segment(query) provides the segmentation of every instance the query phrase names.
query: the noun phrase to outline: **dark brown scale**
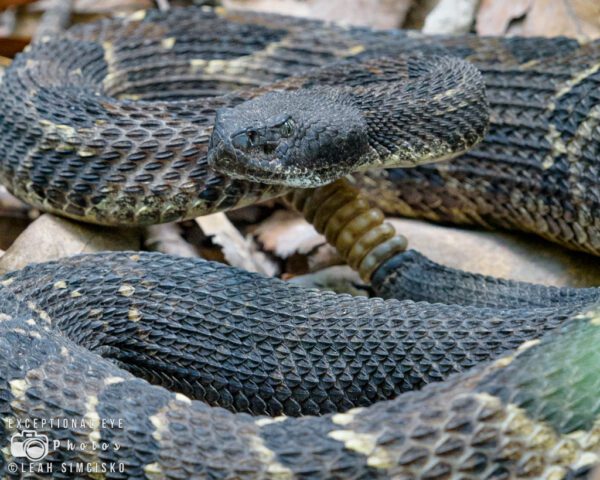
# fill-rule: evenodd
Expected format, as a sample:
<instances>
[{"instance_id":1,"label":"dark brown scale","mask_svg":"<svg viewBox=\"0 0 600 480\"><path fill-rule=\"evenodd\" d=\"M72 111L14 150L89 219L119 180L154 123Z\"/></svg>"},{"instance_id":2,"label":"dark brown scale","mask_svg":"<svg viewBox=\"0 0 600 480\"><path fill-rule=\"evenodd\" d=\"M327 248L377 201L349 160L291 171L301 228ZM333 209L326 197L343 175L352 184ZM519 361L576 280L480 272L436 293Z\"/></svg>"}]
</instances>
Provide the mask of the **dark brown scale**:
<instances>
[{"instance_id":1,"label":"dark brown scale","mask_svg":"<svg viewBox=\"0 0 600 480\"><path fill-rule=\"evenodd\" d=\"M123 428L100 427L95 434L89 428L65 429L40 428L38 432L62 444L45 459L59 467L63 461L94 458L92 451L66 450L66 441L81 445L92 435L103 441L119 442L121 448L100 454L105 462L126 461L126 476L141 475L151 479L159 471L167 478L202 478L208 471L214 478L271 478L284 471L289 476L325 478L431 478L443 474L451 478L486 477L503 470L508 479L526 474L533 478L551 478L550 473L570 474L591 468L595 446L584 439L594 438L598 415L600 318L598 290L553 289L506 282L498 287L518 294L522 301L512 309L478 306L439 305L360 298L305 289L214 263L146 253L121 253L84 256L29 267L0 279L0 406L6 426L1 435L3 469L11 461L28 468L28 459L10 457L9 443L15 419L57 417L90 418L90 407L101 418L122 418ZM420 392L405 392L470 367L558 328L521 353L424 387ZM233 412L325 415L274 419ZM491 279L471 276L474 291L484 292ZM190 400L134 377L131 373L199 400ZM184 444L188 456L175 455ZM534 305L542 297L546 306Z\"/></svg>"},{"instance_id":2,"label":"dark brown scale","mask_svg":"<svg viewBox=\"0 0 600 480\"><path fill-rule=\"evenodd\" d=\"M28 460L10 456L11 419L55 416L124 418L124 428L38 430L62 445L46 458L58 468L63 461L125 461L127 477L143 478L536 478L582 478L597 460L600 318L598 289L555 289L491 279L443 268L407 251L384 263L373 275L373 285L381 295L440 301L447 304L357 298L303 289L211 263L150 254L114 254L80 257L28 268L0 279L0 409L3 417L0 468L7 478L9 461L28 468ZM488 138L475 150L452 163L384 174L385 183L376 190L384 208L437 219L524 229L591 252L598 252L597 143L592 136L598 72L570 81L597 63L598 43L582 46L568 39L478 39L474 37L424 37L410 33L347 29L286 17L176 9L166 15L154 11L133 18L100 22L71 31L67 37L41 45L16 59L0 87L0 180L25 200L44 209L86 220L110 224L157 223L228 208L287 193L287 188L231 179L210 170L206 158L213 120L218 108L235 106L273 87L208 99L200 97L279 80L338 59L419 51L436 54L453 53L476 62L484 71L493 110ZM386 117L365 100L371 141L381 152L394 152L398 139L409 138L422 149L427 149L430 132L414 126L413 117ZM415 78L426 73L425 61L405 64L376 61L377 73L346 65L347 80L359 88L391 79L396 73ZM369 213L370 207L347 190L328 197L326 188L311 193L324 203L309 206L316 225L327 232L330 211L339 213L342 203L353 200ZM64 443L87 444L91 437L119 443L121 449L104 453L68 451ZM315 74L290 80L289 89L308 87ZM474 142L478 128L466 121L459 129ZM443 83L433 82L425 98L448 92ZM338 66L315 77L332 86ZM271 419L247 414L323 415ZM236 74L227 70L241 54L248 55ZM515 355L516 347L544 336L540 342ZM431 127L456 133L442 118ZM362 256L350 249L349 260L356 266ZM182 86L189 101L173 100ZM195 58L194 72L185 72L184 63ZM174 80L151 77L174 71ZM197 60L225 60L208 67ZM331 233L351 228L350 223L336 226ZM572 147L565 154L555 139ZM194 401L163 389L187 393Z\"/></svg>"},{"instance_id":3,"label":"dark brown scale","mask_svg":"<svg viewBox=\"0 0 600 480\"><path fill-rule=\"evenodd\" d=\"M598 123L593 112L600 100L600 72L593 69L600 64L600 42L586 45L569 56L544 59L532 67L509 66L502 68L491 66L486 59L478 59L476 64L484 73L492 112L490 129L484 141L462 158L443 164L419 167L411 170L393 170L373 174L379 185L373 189L373 182L362 182L372 200L386 212L427 218L437 221L515 229L534 233L572 248L596 254L600 254L600 224L594 213L600 206L598 183L600 144L592 132ZM410 192L425 192L436 200L433 205L422 202L422 196ZM583 78L570 89L567 82L581 74Z\"/></svg>"}]
</instances>

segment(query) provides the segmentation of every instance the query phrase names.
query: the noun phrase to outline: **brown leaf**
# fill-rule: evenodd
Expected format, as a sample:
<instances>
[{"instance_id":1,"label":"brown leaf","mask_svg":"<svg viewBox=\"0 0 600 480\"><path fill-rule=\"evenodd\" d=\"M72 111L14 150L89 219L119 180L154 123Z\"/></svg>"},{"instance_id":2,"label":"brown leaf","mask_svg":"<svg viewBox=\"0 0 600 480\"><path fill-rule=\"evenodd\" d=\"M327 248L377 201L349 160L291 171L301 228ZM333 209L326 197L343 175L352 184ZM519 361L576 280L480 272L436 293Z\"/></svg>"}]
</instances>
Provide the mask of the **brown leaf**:
<instances>
[{"instance_id":1,"label":"brown leaf","mask_svg":"<svg viewBox=\"0 0 600 480\"><path fill-rule=\"evenodd\" d=\"M27 4L33 3L38 0L0 0L0 9L6 9L4 8L14 7Z\"/></svg>"},{"instance_id":2,"label":"brown leaf","mask_svg":"<svg viewBox=\"0 0 600 480\"><path fill-rule=\"evenodd\" d=\"M477 19L477 33L481 35L497 35L508 34L532 36L553 36L564 35L586 40L600 38L600 2L595 0L482 0Z\"/></svg>"},{"instance_id":3,"label":"brown leaf","mask_svg":"<svg viewBox=\"0 0 600 480\"><path fill-rule=\"evenodd\" d=\"M0 38L0 56L9 58L13 58L16 54L22 51L30 42L32 38L26 37L12 37L8 38ZM5 59L2 63L3 66L8 66L6 65L10 62Z\"/></svg>"}]
</instances>

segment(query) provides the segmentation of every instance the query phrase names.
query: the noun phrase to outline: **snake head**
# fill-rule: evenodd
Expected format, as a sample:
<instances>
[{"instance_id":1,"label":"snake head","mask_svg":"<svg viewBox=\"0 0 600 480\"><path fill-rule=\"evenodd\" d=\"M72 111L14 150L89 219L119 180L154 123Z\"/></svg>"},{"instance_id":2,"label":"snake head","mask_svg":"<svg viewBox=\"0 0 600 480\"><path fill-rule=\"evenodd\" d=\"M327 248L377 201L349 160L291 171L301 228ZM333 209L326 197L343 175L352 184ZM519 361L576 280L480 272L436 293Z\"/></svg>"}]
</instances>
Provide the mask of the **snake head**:
<instances>
[{"instance_id":1,"label":"snake head","mask_svg":"<svg viewBox=\"0 0 600 480\"><path fill-rule=\"evenodd\" d=\"M369 149L366 124L361 113L348 102L340 91L329 88L318 88L309 90L287 91L275 91L242 103L233 108L225 108L218 111L209 148L208 161L211 168L229 176L264 183L304 188L320 186L353 172L366 160Z\"/></svg>"}]
</instances>

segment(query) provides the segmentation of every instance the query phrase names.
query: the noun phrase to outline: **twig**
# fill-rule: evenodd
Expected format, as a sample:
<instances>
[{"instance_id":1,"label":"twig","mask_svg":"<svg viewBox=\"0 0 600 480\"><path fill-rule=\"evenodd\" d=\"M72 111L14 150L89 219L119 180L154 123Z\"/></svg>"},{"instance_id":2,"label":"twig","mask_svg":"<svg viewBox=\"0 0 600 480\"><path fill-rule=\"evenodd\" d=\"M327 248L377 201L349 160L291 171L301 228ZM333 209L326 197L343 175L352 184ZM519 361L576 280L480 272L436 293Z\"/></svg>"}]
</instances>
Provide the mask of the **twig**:
<instances>
[{"instance_id":1,"label":"twig","mask_svg":"<svg viewBox=\"0 0 600 480\"><path fill-rule=\"evenodd\" d=\"M54 0L47 8L40 21L39 25L33 38L33 42L44 42L58 35L68 27L70 23L74 0Z\"/></svg>"},{"instance_id":2,"label":"twig","mask_svg":"<svg viewBox=\"0 0 600 480\"><path fill-rule=\"evenodd\" d=\"M0 13L0 31L3 37L9 37L14 32L16 25L16 9L13 7L11 7Z\"/></svg>"},{"instance_id":3,"label":"twig","mask_svg":"<svg viewBox=\"0 0 600 480\"><path fill-rule=\"evenodd\" d=\"M168 0L156 0L156 3L160 11L166 11L170 10L170 5Z\"/></svg>"}]
</instances>

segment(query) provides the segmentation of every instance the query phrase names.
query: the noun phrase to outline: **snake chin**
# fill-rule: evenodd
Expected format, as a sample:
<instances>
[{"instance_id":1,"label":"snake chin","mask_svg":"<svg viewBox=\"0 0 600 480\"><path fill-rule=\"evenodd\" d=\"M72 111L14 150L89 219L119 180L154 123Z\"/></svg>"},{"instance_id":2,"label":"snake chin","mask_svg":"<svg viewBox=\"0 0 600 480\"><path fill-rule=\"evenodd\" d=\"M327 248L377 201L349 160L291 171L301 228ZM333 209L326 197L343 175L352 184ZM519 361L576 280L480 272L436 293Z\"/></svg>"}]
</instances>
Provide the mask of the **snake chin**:
<instances>
[{"instance_id":1,"label":"snake chin","mask_svg":"<svg viewBox=\"0 0 600 480\"><path fill-rule=\"evenodd\" d=\"M211 168L232 177L263 183L305 188L323 185L357 170L368 161L370 150L367 134L367 125L360 111L353 106L342 90L331 88L317 88L310 90L288 91L275 91L233 107L218 110L209 147L208 161Z\"/></svg>"}]
</instances>

